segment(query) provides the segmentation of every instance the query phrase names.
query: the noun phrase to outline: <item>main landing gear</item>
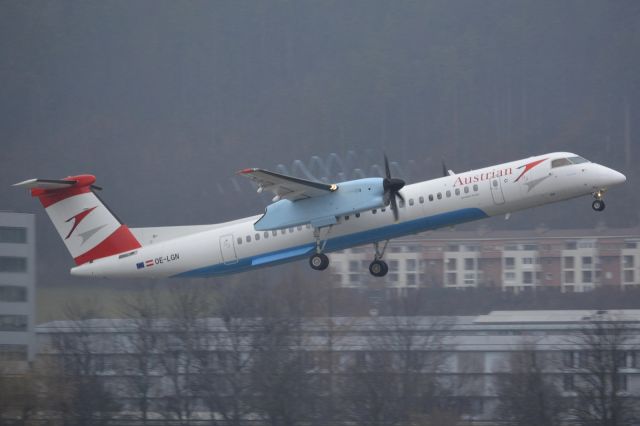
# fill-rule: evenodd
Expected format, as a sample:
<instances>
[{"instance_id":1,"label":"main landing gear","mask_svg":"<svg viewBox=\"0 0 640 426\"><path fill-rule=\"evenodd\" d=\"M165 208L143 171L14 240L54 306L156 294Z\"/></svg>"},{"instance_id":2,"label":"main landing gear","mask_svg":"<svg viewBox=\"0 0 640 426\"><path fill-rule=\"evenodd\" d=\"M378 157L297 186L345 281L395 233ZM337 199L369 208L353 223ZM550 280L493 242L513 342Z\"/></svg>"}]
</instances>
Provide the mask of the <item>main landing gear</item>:
<instances>
[{"instance_id":1,"label":"main landing gear","mask_svg":"<svg viewBox=\"0 0 640 426\"><path fill-rule=\"evenodd\" d=\"M317 270L325 270L329 265L329 259L326 254L323 253L326 243L326 239L323 241L321 241L320 236L320 228L314 228L314 236L316 244L316 253L312 255L309 259L309 263L312 269Z\"/></svg>"},{"instance_id":2,"label":"main landing gear","mask_svg":"<svg viewBox=\"0 0 640 426\"><path fill-rule=\"evenodd\" d=\"M385 276L388 272L389 268L386 262L383 261L382 258L388 244L389 240L386 240L383 245L381 250L378 242L374 243L375 251L375 255L374 259L370 265L369 270L372 275L376 277L381 277Z\"/></svg>"},{"instance_id":3,"label":"main landing gear","mask_svg":"<svg viewBox=\"0 0 640 426\"><path fill-rule=\"evenodd\" d=\"M606 206L603 200L603 198L604 192L602 190L595 192L593 195L595 199L592 204L592 206L593 210L598 211L602 211L604 210Z\"/></svg>"}]
</instances>

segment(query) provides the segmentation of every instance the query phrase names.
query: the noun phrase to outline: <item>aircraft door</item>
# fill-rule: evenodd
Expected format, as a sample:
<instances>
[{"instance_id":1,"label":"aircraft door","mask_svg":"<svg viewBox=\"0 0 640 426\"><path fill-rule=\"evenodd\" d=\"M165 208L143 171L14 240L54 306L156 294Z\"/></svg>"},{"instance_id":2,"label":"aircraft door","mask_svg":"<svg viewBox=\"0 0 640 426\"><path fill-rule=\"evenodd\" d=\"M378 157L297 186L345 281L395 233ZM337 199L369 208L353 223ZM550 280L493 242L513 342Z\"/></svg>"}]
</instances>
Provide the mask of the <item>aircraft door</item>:
<instances>
[{"instance_id":1,"label":"aircraft door","mask_svg":"<svg viewBox=\"0 0 640 426\"><path fill-rule=\"evenodd\" d=\"M495 204L500 205L505 203L505 201L500 178L495 178L490 181L491 191L492 197Z\"/></svg>"},{"instance_id":2,"label":"aircraft door","mask_svg":"<svg viewBox=\"0 0 640 426\"><path fill-rule=\"evenodd\" d=\"M238 260L235 248L233 235L231 234L221 236L219 241L221 254L222 258L224 264L233 264L238 262Z\"/></svg>"}]
</instances>

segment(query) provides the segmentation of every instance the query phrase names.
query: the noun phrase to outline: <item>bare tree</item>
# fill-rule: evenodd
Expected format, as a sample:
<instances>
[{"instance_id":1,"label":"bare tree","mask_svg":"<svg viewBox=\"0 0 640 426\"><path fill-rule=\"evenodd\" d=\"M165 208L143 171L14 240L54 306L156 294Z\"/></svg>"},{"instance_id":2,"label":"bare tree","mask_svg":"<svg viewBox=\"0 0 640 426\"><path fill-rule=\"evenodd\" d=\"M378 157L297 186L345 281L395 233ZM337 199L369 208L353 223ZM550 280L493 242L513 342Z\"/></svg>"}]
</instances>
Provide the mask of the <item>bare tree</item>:
<instances>
[{"instance_id":1,"label":"bare tree","mask_svg":"<svg viewBox=\"0 0 640 426\"><path fill-rule=\"evenodd\" d=\"M432 414L450 411L443 401L448 392L434 377L440 371L445 360L443 353L442 333L450 325L441 319L406 316L379 317L373 320L376 324L376 332L366 336L368 350L357 353L353 374L346 379L345 388L345 400L349 403L351 416L354 420L371 425L387 425L402 424L417 416L427 418Z\"/></svg>"},{"instance_id":2,"label":"bare tree","mask_svg":"<svg viewBox=\"0 0 640 426\"><path fill-rule=\"evenodd\" d=\"M104 374L104 356L100 352L100 343L92 328L92 321L100 317L98 305L92 301L74 301L65 306L65 315L68 320L64 322L66 328L57 330L52 336L51 344L57 358L62 378L66 383L69 398L62 401L62 406L53 408L61 414L64 425L107 425L120 410Z\"/></svg>"},{"instance_id":3,"label":"bare tree","mask_svg":"<svg viewBox=\"0 0 640 426\"><path fill-rule=\"evenodd\" d=\"M212 294L203 287L187 286L171 287L168 307L169 325L159 342L160 360L168 387L164 396L164 414L182 425L188 425L192 423L195 413L198 408L197 392L198 352L209 349L205 345L207 329L204 319L211 315L213 302Z\"/></svg>"},{"instance_id":4,"label":"bare tree","mask_svg":"<svg viewBox=\"0 0 640 426\"><path fill-rule=\"evenodd\" d=\"M146 425L149 421L150 413L162 409L153 403L158 391L158 373L160 368L159 353L159 334L163 332L160 325L162 314L158 292L154 288L150 288L120 300L120 308L123 318L127 319L127 332L120 341L122 352L126 355L127 362L119 366L125 384L127 395L132 401L131 406L141 424Z\"/></svg>"},{"instance_id":5,"label":"bare tree","mask_svg":"<svg viewBox=\"0 0 640 426\"><path fill-rule=\"evenodd\" d=\"M507 371L498 378L496 385L496 394L499 400L498 413L500 420L514 426L535 426L542 425L553 426L562 424L563 413L566 408L562 397L562 393L549 369L551 367L542 353L537 351L534 344L524 344L520 351L511 354L507 365Z\"/></svg>"},{"instance_id":6,"label":"bare tree","mask_svg":"<svg viewBox=\"0 0 640 426\"><path fill-rule=\"evenodd\" d=\"M637 397L630 396L627 391L627 376L624 371L627 367L632 351L638 351L638 328L609 313L600 313L595 316L583 327L575 335L571 340L577 350L566 354L569 359L565 362L570 368L565 374L575 393L575 403L570 412L573 418L582 425L591 426L631 426L640 420L640 410Z\"/></svg>"}]
</instances>

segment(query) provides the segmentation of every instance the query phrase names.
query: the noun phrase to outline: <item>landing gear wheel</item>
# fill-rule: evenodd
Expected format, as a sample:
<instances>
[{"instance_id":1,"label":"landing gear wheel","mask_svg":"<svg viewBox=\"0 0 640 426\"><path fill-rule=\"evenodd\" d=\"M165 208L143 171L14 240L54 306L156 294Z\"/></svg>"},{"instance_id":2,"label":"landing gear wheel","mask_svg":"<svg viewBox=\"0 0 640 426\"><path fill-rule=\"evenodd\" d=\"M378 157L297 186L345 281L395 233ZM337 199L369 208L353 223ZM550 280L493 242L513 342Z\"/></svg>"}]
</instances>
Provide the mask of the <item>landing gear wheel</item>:
<instances>
[{"instance_id":1,"label":"landing gear wheel","mask_svg":"<svg viewBox=\"0 0 640 426\"><path fill-rule=\"evenodd\" d=\"M328 267L329 263L329 260L327 256L323 253L319 253L312 255L309 260L309 263L312 269L317 270L324 270Z\"/></svg>"},{"instance_id":2,"label":"landing gear wheel","mask_svg":"<svg viewBox=\"0 0 640 426\"><path fill-rule=\"evenodd\" d=\"M604 201L600 200L594 200L592 204L592 206L593 210L598 211L602 211L605 209L605 205Z\"/></svg>"},{"instance_id":3,"label":"landing gear wheel","mask_svg":"<svg viewBox=\"0 0 640 426\"><path fill-rule=\"evenodd\" d=\"M388 272L388 267L387 263L381 260L375 260L369 265L369 270L372 275L376 277L381 277L385 276Z\"/></svg>"}]
</instances>

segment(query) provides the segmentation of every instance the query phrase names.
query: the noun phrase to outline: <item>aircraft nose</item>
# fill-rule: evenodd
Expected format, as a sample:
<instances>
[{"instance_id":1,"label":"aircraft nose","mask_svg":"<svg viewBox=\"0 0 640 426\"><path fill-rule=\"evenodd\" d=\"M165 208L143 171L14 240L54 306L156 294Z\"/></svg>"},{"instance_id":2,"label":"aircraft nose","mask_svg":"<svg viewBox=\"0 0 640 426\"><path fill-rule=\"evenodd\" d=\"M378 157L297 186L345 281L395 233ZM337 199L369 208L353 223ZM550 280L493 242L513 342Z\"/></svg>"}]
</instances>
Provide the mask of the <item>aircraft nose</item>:
<instances>
[{"instance_id":1,"label":"aircraft nose","mask_svg":"<svg viewBox=\"0 0 640 426\"><path fill-rule=\"evenodd\" d=\"M611 182L610 185L617 185L626 182L626 176L623 174L617 171L610 169L610 178Z\"/></svg>"},{"instance_id":2,"label":"aircraft nose","mask_svg":"<svg viewBox=\"0 0 640 426\"><path fill-rule=\"evenodd\" d=\"M619 185L626 182L627 181L627 177L621 173L615 170L611 169L607 169L606 178L607 182L607 186L610 186Z\"/></svg>"}]
</instances>

